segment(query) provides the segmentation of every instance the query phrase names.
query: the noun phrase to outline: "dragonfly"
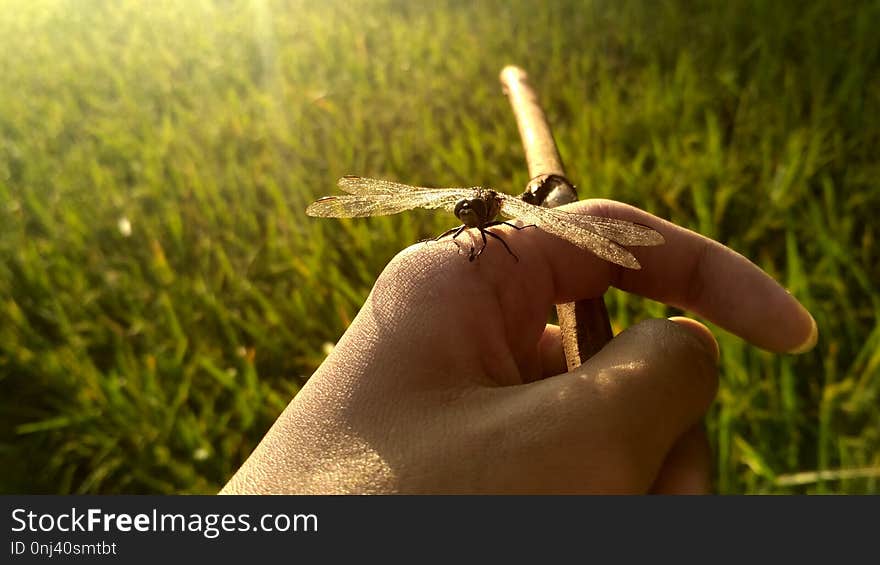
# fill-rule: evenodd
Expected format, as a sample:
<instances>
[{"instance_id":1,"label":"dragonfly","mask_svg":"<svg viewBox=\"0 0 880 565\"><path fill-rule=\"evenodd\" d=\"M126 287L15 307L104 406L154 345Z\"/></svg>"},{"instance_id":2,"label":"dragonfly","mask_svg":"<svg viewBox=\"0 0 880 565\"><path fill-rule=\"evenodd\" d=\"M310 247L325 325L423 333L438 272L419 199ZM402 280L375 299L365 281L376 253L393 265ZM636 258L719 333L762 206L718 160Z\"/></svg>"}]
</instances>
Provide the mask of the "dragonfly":
<instances>
[{"instance_id":1,"label":"dragonfly","mask_svg":"<svg viewBox=\"0 0 880 565\"><path fill-rule=\"evenodd\" d=\"M514 259L519 259L501 236L486 229L504 224L519 230L534 227L573 243L612 263L631 269L641 269L639 262L624 246L652 246L664 244L665 240L659 232L645 225L628 221L573 213L553 208L545 208L488 188L476 187L435 188L412 186L391 181L355 176L344 176L338 180L338 187L348 194L321 197L306 208L306 214L313 217L332 218L348 218L390 215L418 208L450 210L463 224L439 235L436 240L451 234L454 240L467 228L476 228L481 235L482 247L471 246L468 256L472 262L487 248L487 237L499 240ZM527 225L519 226L504 220L496 220L498 216L520 220Z\"/></svg>"}]
</instances>

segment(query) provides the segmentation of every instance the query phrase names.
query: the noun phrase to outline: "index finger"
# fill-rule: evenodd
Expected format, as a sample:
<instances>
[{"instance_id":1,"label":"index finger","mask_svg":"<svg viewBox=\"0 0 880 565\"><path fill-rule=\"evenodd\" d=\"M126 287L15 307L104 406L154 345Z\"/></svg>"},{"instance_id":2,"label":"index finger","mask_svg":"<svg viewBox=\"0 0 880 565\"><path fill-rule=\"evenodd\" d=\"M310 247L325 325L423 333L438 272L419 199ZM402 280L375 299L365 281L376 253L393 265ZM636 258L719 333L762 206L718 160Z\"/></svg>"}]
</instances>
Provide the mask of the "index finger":
<instances>
[{"instance_id":1,"label":"index finger","mask_svg":"<svg viewBox=\"0 0 880 565\"><path fill-rule=\"evenodd\" d=\"M797 300L769 275L743 256L717 242L631 206L611 200L588 200L569 206L569 211L632 221L652 227L664 236L666 243L657 247L629 248L643 266L640 270L627 269L599 260L585 260L584 253L575 246L554 237L540 238L551 267L557 296L561 302L584 297L584 280L595 277L597 262L604 263L609 283L617 288L696 313L754 344L770 351L799 353L809 350L815 345L818 335L816 323L809 313Z\"/></svg>"}]
</instances>

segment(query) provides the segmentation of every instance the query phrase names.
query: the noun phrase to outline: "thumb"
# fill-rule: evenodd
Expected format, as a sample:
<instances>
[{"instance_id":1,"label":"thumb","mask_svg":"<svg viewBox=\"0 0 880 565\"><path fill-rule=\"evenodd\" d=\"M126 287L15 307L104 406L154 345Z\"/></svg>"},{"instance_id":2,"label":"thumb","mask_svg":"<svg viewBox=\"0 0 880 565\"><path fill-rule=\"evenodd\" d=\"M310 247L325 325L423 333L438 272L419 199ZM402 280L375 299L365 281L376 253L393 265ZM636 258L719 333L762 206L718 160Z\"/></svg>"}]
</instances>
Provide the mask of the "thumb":
<instances>
[{"instance_id":1,"label":"thumb","mask_svg":"<svg viewBox=\"0 0 880 565\"><path fill-rule=\"evenodd\" d=\"M520 389L515 402L519 414L507 420L515 428L520 427L523 451L516 459L526 460L539 449L543 469L554 469L554 477L546 477L543 486L549 490L601 492L647 492L659 475L664 461L679 439L701 421L717 390L717 345L709 330L695 321L684 319L668 320L654 319L642 322L619 334L591 359L574 371L515 388Z\"/></svg>"}]
</instances>

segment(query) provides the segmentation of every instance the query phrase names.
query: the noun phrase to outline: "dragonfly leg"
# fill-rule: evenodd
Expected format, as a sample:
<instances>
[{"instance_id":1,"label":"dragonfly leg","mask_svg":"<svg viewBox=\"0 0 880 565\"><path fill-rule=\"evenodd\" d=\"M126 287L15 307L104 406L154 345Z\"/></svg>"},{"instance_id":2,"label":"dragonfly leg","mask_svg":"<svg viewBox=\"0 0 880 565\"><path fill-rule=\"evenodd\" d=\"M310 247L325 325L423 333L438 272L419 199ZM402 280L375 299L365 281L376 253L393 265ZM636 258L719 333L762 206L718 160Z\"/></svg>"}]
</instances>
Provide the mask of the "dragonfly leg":
<instances>
[{"instance_id":1,"label":"dragonfly leg","mask_svg":"<svg viewBox=\"0 0 880 565\"><path fill-rule=\"evenodd\" d=\"M504 239L499 235L492 232L486 231L484 233L500 241L504 246L507 251L517 262L519 261L518 256L514 253L512 251ZM528 225L524 227L529 227ZM517 229L522 229L521 227Z\"/></svg>"},{"instance_id":2,"label":"dragonfly leg","mask_svg":"<svg viewBox=\"0 0 880 565\"><path fill-rule=\"evenodd\" d=\"M446 236L454 233L453 238L454 240L466 227L465 225L461 225L450 229L442 233L434 238L429 238L421 240L421 242L426 243L433 241L437 241Z\"/></svg>"},{"instance_id":3,"label":"dragonfly leg","mask_svg":"<svg viewBox=\"0 0 880 565\"><path fill-rule=\"evenodd\" d=\"M476 247L472 247L470 252L469 261L473 261L477 257L482 254L486 247L487 243L486 234L489 233L492 237L498 237L490 232L487 232L481 227L479 229L482 238L483 244L479 251L474 253Z\"/></svg>"},{"instance_id":4,"label":"dragonfly leg","mask_svg":"<svg viewBox=\"0 0 880 565\"><path fill-rule=\"evenodd\" d=\"M449 230L451 233L451 231L455 231L455 232L452 237L452 239L454 239L458 237L467 227L467 226L463 224L457 228L453 228L453 230Z\"/></svg>"},{"instance_id":5,"label":"dragonfly leg","mask_svg":"<svg viewBox=\"0 0 880 565\"><path fill-rule=\"evenodd\" d=\"M506 225L512 227L517 230L520 230L533 227L537 227L537 225L533 224L522 226L518 226L507 221L494 221L485 225L484 227L491 227L499 225Z\"/></svg>"}]
</instances>

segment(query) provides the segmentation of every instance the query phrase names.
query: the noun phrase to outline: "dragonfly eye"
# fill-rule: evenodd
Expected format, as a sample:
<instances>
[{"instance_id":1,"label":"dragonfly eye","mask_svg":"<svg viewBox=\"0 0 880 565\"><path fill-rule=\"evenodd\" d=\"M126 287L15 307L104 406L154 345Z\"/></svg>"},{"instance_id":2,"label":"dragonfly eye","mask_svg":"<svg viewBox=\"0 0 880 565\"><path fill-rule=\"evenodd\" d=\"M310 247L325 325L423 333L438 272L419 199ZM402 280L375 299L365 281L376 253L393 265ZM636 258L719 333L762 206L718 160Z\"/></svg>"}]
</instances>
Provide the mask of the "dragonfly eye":
<instances>
[{"instance_id":1,"label":"dragonfly eye","mask_svg":"<svg viewBox=\"0 0 880 565\"><path fill-rule=\"evenodd\" d=\"M473 199L464 199L459 201L454 208L454 214L466 225L470 227L477 227L486 222L486 203L481 199L475 198Z\"/></svg>"}]
</instances>

